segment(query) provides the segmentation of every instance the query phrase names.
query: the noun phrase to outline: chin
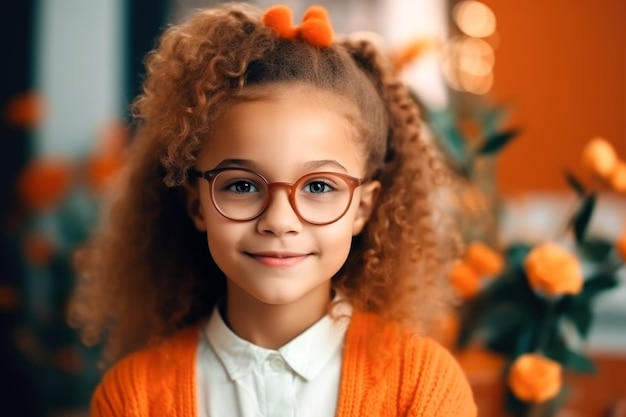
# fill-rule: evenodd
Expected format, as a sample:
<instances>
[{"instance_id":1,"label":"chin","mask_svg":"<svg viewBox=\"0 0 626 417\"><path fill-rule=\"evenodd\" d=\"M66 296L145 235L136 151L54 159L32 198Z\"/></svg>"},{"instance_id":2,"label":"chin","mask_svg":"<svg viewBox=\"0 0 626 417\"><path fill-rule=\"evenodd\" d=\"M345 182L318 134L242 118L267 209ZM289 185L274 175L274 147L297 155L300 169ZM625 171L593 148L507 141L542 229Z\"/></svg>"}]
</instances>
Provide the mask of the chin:
<instances>
[{"instance_id":1,"label":"chin","mask_svg":"<svg viewBox=\"0 0 626 417\"><path fill-rule=\"evenodd\" d=\"M286 305L295 302L304 297L304 294L297 294L285 292L274 292L272 293L268 293L258 294L254 297L260 302L264 304L271 305Z\"/></svg>"},{"instance_id":2,"label":"chin","mask_svg":"<svg viewBox=\"0 0 626 417\"><path fill-rule=\"evenodd\" d=\"M281 306L294 305L302 303L305 308L315 305L324 300L329 300L330 289L330 285L322 285L312 288L291 288L283 286L280 288L272 288L268 286L255 293L250 293L255 299L264 304L270 306Z\"/></svg>"}]
</instances>

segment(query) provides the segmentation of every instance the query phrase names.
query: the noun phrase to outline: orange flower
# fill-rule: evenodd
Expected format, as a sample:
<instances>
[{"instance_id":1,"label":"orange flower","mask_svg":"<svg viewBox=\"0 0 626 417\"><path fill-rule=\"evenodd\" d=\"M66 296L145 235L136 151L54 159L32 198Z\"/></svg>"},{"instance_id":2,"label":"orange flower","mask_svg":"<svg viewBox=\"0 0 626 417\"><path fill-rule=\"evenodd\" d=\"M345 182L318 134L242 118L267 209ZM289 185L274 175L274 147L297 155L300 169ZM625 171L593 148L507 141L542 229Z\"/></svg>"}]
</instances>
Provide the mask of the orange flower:
<instances>
[{"instance_id":1,"label":"orange flower","mask_svg":"<svg viewBox=\"0 0 626 417\"><path fill-rule=\"evenodd\" d=\"M98 134L98 143L97 148L91 156L86 161L84 169L87 183L91 190L96 193L100 193L106 189L109 184L120 170L124 163L126 150L130 141L130 133L128 128L122 121L114 120L101 128Z\"/></svg>"},{"instance_id":2,"label":"orange flower","mask_svg":"<svg viewBox=\"0 0 626 417\"><path fill-rule=\"evenodd\" d=\"M473 242L468 247L465 254L465 259L467 263L471 265L474 270L481 276L490 275L496 275L501 272L504 264L504 261L501 255L484 244L480 242Z\"/></svg>"},{"instance_id":3,"label":"orange flower","mask_svg":"<svg viewBox=\"0 0 626 417\"><path fill-rule=\"evenodd\" d=\"M545 243L534 248L527 256L524 262L525 269L530 285L536 290L543 291L548 294L552 295L569 294L576 294L581 291L583 283L582 271L577 258L573 255L561 247L553 243Z\"/></svg>"},{"instance_id":4,"label":"orange flower","mask_svg":"<svg viewBox=\"0 0 626 417\"><path fill-rule=\"evenodd\" d=\"M508 384L515 396L524 401L537 403L541 403L554 397L559 391L561 387L561 373L562 369L560 364L556 362L537 354L526 354L521 356L513 363L508 376Z\"/></svg>"},{"instance_id":5,"label":"orange flower","mask_svg":"<svg viewBox=\"0 0 626 417\"><path fill-rule=\"evenodd\" d=\"M465 299L471 298L478 293L480 286L480 280L475 270L467 263L463 261L460 261L453 266L450 275L450 279L453 287L458 294L460 296Z\"/></svg>"},{"instance_id":6,"label":"orange flower","mask_svg":"<svg viewBox=\"0 0 626 417\"><path fill-rule=\"evenodd\" d=\"M86 171L86 175L89 186L95 193L103 192L121 168L123 164L122 158L114 155L110 156L106 155L96 155L87 161Z\"/></svg>"},{"instance_id":7,"label":"orange flower","mask_svg":"<svg viewBox=\"0 0 626 417\"><path fill-rule=\"evenodd\" d=\"M17 308L19 304L19 297L14 287L4 284L0 284L0 310L13 310Z\"/></svg>"},{"instance_id":8,"label":"orange flower","mask_svg":"<svg viewBox=\"0 0 626 417\"><path fill-rule=\"evenodd\" d=\"M608 179L610 184L614 191L621 193L626 193L626 162L619 161L615 168L610 174Z\"/></svg>"},{"instance_id":9,"label":"orange flower","mask_svg":"<svg viewBox=\"0 0 626 417\"><path fill-rule=\"evenodd\" d=\"M615 243L615 246L617 251L623 260L626 261L626 230L618 239Z\"/></svg>"},{"instance_id":10,"label":"orange flower","mask_svg":"<svg viewBox=\"0 0 626 417\"><path fill-rule=\"evenodd\" d=\"M97 133L97 145L98 153L109 155L114 155L123 156L131 140L131 134L129 128L123 121L117 120L112 120L101 127Z\"/></svg>"},{"instance_id":11,"label":"orange flower","mask_svg":"<svg viewBox=\"0 0 626 417\"><path fill-rule=\"evenodd\" d=\"M52 206L60 201L71 185L73 174L71 166L64 161L58 160L47 160L41 159L33 162L25 169L18 181L18 188L19 194L22 200L30 209L37 210L43 210Z\"/></svg>"},{"instance_id":12,"label":"orange flower","mask_svg":"<svg viewBox=\"0 0 626 417\"><path fill-rule=\"evenodd\" d=\"M594 138L584 147L582 154L582 162L584 167L591 173L604 178L608 177L614 170L618 162L618 158L612 145L606 140L602 138Z\"/></svg>"},{"instance_id":13,"label":"orange flower","mask_svg":"<svg viewBox=\"0 0 626 417\"><path fill-rule=\"evenodd\" d=\"M5 118L8 124L15 127L28 128L36 127L43 121L45 110L44 101L41 95L36 92L32 91L23 93L15 97L10 101L5 109Z\"/></svg>"},{"instance_id":14,"label":"orange flower","mask_svg":"<svg viewBox=\"0 0 626 417\"><path fill-rule=\"evenodd\" d=\"M428 39L421 38L417 38L391 56L393 68L397 71L401 71L410 65L423 55L427 51L433 47L433 41Z\"/></svg>"}]
</instances>

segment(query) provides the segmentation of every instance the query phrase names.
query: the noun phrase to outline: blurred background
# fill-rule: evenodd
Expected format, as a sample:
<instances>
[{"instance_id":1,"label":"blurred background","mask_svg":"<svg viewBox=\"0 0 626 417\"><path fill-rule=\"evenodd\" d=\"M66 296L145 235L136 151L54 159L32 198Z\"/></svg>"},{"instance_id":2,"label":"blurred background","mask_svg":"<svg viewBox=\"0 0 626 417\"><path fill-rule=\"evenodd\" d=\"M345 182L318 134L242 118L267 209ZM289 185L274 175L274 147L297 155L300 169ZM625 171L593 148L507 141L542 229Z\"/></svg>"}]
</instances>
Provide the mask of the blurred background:
<instances>
[{"instance_id":1,"label":"blurred background","mask_svg":"<svg viewBox=\"0 0 626 417\"><path fill-rule=\"evenodd\" d=\"M432 0L330 0L314 2L328 7L335 32L373 31L379 34L423 110L425 129L448 156L462 181L449 203L469 241L480 240L501 251L512 242L567 241L563 229L580 201L594 200L583 230L610 246L626 231L626 179L589 182L581 156L590 139L604 137L618 157L626 158L626 129L623 100L626 95L626 57L622 24L626 19L626 4L621 0L582 1ZM3 416L85 416L89 398L102 373L97 369L98 347L84 347L66 323L66 305L73 286L72 254L94 228L104 189L123 163L125 147L133 141L128 106L140 90L144 57L164 27L187 17L194 9L214 5L217 0L19 0L1 5L0 24L5 51L0 94L0 143L0 225L0 394ZM592 376L576 379L565 406L560 407L561 415L605 415L618 409L626 394L626 292L623 267L616 272L616 285L593 300L593 324L583 347L599 365ZM499 394L501 380L475 379L482 415L505 415L504 406L491 400ZM298 20L311 1L285 0ZM274 2L250 2L264 8Z\"/></svg>"}]
</instances>

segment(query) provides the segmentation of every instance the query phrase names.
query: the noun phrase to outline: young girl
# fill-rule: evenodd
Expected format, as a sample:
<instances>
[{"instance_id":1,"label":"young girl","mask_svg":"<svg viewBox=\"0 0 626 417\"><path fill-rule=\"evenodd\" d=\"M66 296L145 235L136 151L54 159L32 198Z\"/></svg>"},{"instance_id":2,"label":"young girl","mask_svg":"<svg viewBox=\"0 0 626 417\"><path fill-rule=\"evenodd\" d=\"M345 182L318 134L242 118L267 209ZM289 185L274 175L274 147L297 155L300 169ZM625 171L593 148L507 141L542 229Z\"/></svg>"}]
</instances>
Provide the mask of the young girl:
<instances>
[{"instance_id":1,"label":"young girl","mask_svg":"<svg viewBox=\"0 0 626 417\"><path fill-rule=\"evenodd\" d=\"M444 174L430 146L420 138L417 106L371 41L334 38L324 9L311 7L300 26L292 26L287 8L275 6L263 15L243 5L228 5L200 12L185 23L168 29L148 59L144 91L133 106L140 124L132 156L102 232L78 258L82 276L71 311L71 322L82 329L83 340L91 344L106 334L105 360L112 365L93 396L92 416L474 416L476 412L469 386L448 351L421 335L446 299L445 270L450 250L438 225L433 195Z\"/></svg>"}]
</instances>

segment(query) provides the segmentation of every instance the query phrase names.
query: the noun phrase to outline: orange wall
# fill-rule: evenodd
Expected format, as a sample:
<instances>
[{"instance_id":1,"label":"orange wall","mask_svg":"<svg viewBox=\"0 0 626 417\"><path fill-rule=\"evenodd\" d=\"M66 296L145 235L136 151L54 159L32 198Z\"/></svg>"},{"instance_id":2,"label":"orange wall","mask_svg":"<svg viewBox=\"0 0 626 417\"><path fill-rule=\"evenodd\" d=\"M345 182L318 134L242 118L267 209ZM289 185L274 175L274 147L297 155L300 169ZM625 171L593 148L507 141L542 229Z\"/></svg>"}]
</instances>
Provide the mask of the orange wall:
<instances>
[{"instance_id":1,"label":"orange wall","mask_svg":"<svg viewBox=\"0 0 626 417\"><path fill-rule=\"evenodd\" d=\"M492 97L498 102L512 103L511 124L522 126L523 132L499 157L498 164L500 188L506 194L538 190L562 190L566 188L562 174L563 168L580 171L580 152L587 140L594 136L603 136L614 144L621 158L626 160L626 0L526 0L522 1L500 0L483 0L496 14L499 45L496 51L495 80Z\"/></svg>"}]
</instances>

